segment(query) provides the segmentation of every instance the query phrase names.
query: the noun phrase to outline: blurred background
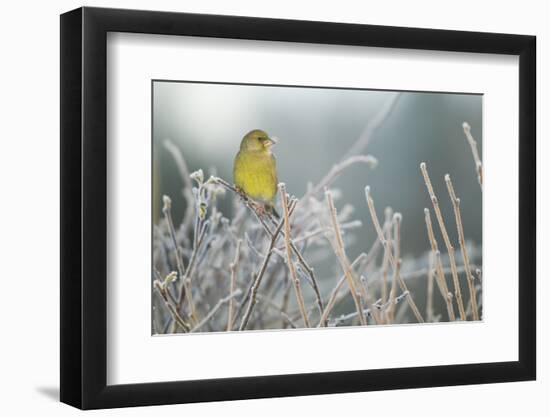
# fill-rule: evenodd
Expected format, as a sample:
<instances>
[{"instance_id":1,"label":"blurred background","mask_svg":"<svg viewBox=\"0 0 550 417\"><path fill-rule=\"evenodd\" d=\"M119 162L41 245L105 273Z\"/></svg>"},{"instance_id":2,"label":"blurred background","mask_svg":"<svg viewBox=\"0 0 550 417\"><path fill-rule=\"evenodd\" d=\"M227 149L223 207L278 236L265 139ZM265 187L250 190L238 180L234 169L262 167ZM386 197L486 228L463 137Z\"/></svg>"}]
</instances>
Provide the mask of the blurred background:
<instances>
[{"instance_id":1,"label":"blurred background","mask_svg":"<svg viewBox=\"0 0 550 417\"><path fill-rule=\"evenodd\" d=\"M445 173L451 175L457 196L461 199L461 209L466 239L469 245L471 263L481 267L482 225L482 197L471 152L462 127L464 120L470 124L482 158L482 95L267 86L155 81L153 87L153 213L155 225L162 217L162 194L172 197L172 215L176 225L182 221L186 207L182 191L183 183L173 158L163 144L168 139L181 150L190 172L201 169L205 172L205 178L214 173L232 183L233 162L243 136L252 129L263 129L280 140L274 149L277 160L279 181L286 183L289 193L299 197L303 196L309 183L316 184L345 156L369 123L395 99L395 105L376 131L363 154L370 154L377 158L379 164L374 170L365 164L356 164L345 170L330 187L339 190L336 205L339 211L350 204L354 210L349 220L361 220L361 227L345 232L346 250L349 260L369 250L377 238L365 200L364 187L370 185L380 220L384 221L384 207L389 206L403 215L401 252L403 274L427 268L429 245L424 218L424 208L429 207L432 212L432 222L436 221L419 166L422 161L426 162L451 240L457 249L457 264L462 264L453 211L444 179ZM318 276L321 292L327 295L342 272L333 254L324 247L310 247L305 255ZM422 311L426 306L426 274L421 274L407 284ZM232 218L234 208L233 195L227 194L218 206L226 217ZM438 225L433 224L442 253L443 263L447 265L447 255ZM338 314L348 312L353 306L349 300L334 311ZM436 296L435 307L438 312L444 309L443 299ZM467 294L466 282L461 278L462 293ZM415 319L406 316L404 322Z\"/></svg>"},{"instance_id":2,"label":"blurred background","mask_svg":"<svg viewBox=\"0 0 550 417\"><path fill-rule=\"evenodd\" d=\"M274 149L278 165L279 181L285 182L290 193L299 197L303 195L309 182L316 184L345 154L358 138L367 124L396 93L388 91L285 87L155 81L153 88L154 222L159 221L162 194L172 196L174 219L176 223L182 218L185 209L181 191L182 182L172 158L162 144L168 138L181 149L191 172L201 168L207 173L214 173L232 182L232 166L242 138L250 130L259 128L278 138L279 142ZM429 248L425 230L423 207L431 207L419 168L420 161L426 162L444 214L449 216L448 232L455 237L451 206L444 180L445 173L451 174L457 195L462 201L461 207L466 237L478 246L482 244L482 201L471 152L462 129L464 120L470 124L482 158L482 95L412 92L401 92L394 109L377 131L365 152L378 158L379 164L374 170L363 164L356 164L344 172L332 186L342 191L340 206L345 202L355 206L354 218L363 221L363 227L357 230L348 250L351 258L369 247L375 238L364 197L364 186L370 184L381 219L384 206L389 206L403 214L403 255L419 256ZM224 215L231 217L232 204L226 200Z\"/></svg>"}]
</instances>

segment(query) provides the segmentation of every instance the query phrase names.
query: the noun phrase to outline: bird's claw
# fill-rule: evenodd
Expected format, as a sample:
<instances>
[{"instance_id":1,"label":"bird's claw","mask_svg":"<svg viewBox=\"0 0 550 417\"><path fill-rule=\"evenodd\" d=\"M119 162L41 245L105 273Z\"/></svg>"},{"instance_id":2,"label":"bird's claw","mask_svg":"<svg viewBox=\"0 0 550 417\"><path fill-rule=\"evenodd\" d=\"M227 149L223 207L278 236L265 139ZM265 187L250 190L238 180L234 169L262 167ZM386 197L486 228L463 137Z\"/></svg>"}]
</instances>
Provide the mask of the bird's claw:
<instances>
[{"instance_id":1,"label":"bird's claw","mask_svg":"<svg viewBox=\"0 0 550 417\"><path fill-rule=\"evenodd\" d=\"M248 203L256 212L260 217L268 216L269 213L264 205L257 202L252 199L245 193L243 189L235 185L235 189L237 193L243 201L248 202Z\"/></svg>"},{"instance_id":2,"label":"bird's claw","mask_svg":"<svg viewBox=\"0 0 550 417\"><path fill-rule=\"evenodd\" d=\"M266 216L267 212L265 206L264 206L261 204L257 204L256 207L256 209L259 215L262 217Z\"/></svg>"},{"instance_id":3,"label":"bird's claw","mask_svg":"<svg viewBox=\"0 0 550 417\"><path fill-rule=\"evenodd\" d=\"M235 186L235 189L237 193L242 199L246 199L247 198L246 194L243 189L238 186Z\"/></svg>"}]
</instances>

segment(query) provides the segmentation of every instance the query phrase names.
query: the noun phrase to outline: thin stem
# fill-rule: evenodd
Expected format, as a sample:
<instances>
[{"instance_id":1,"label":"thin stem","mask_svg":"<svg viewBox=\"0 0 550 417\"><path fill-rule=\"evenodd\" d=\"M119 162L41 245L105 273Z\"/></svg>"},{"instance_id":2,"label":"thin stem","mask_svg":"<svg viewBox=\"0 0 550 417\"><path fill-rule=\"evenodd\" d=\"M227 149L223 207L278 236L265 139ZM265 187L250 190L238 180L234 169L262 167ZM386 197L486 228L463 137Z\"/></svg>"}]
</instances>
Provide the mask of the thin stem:
<instances>
[{"instance_id":1,"label":"thin stem","mask_svg":"<svg viewBox=\"0 0 550 417\"><path fill-rule=\"evenodd\" d=\"M461 217L460 204L460 200L456 195L449 173L445 177L446 184L453 207L455 216L456 224L464 265L469 265L470 263L469 255L466 246L463 225ZM472 308L473 320L478 321L479 319L479 314L477 306L476 292L474 284L474 278L469 268L466 268L466 274L468 286L470 294L470 301Z\"/></svg>"},{"instance_id":2,"label":"thin stem","mask_svg":"<svg viewBox=\"0 0 550 417\"><path fill-rule=\"evenodd\" d=\"M184 184L183 190L183 194L187 202L187 206L183 221L183 226L184 230L187 230L191 223L193 216L193 211L194 209L192 187L193 187L186 161L183 157L179 148L167 138L163 144L165 148L171 155L175 162L181 178Z\"/></svg>"},{"instance_id":3,"label":"thin stem","mask_svg":"<svg viewBox=\"0 0 550 417\"><path fill-rule=\"evenodd\" d=\"M185 188L192 190L192 182L190 177L190 173L186 162L181 153L178 147L170 140L166 139L163 143L163 145L167 151L171 154L176 164L177 169L184 184Z\"/></svg>"},{"instance_id":4,"label":"thin stem","mask_svg":"<svg viewBox=\"0 0 550 417\"><path fill-rule=\"evenodd\" d=\"M284 322L288 324L293 328L298 328L298 327L291 318L283 309L284 308L280 307L268 297L266 297L260 294L257 294L257 298L275 311L279 313Z\"/></svg>"},{"instance_id":5,"label":"thin stem","mask_svg":"<svg viewBox=\"0 0 550 417\"><path fill-rule=\"evenodd\" d=\"M364 275L360 275L360 284L359 286L361 291L359 293L361 304L364 308L363 304L365 303L369 306L373 305L371 294L367 281L366 277ZM378 311L374 310L371 310L370 315L375 325L376 324L380 324L381 320L378 315ZM368 316L365 317L368 319Z\"/></svg>"},{"instance_id":6,"label":"thin stem","mask_svg":"<svg viewBox=\"0 0 550 417\"><path fill-rule=\"evenodd\" d=\"M403 293L407 293L407 301L416 318L418 322L423 323L424 321L421 314L412 297L412 296L400 274L401 262L400 256L401 236L401 229L402 217L400 213L395 213L393 217L394 234L395 254L396 265L395 270L396 272L395 277Z\"/></svg>"},{"instance_id":7,"label":"thin stem","mask_svg":"<svg viewBox=\"0 0 550 417\"><path fill-rule=\"evenodd\" d=\"M429 209L425 208L424 210L425 216L425 221L433 257L435 257L435 263L437 283L442 296L446 303L447 311L450 321L455 321L455 315L452 303L452 295L449 291L446 281L445 274L442 265L440 253L434 232Z\"/></svg>"},{"instance_id":8,"label":"thin stem","mask_svg":"<svg viewBox=\"0 0 550 417\"><path fill-rule=\"evenodd\" d=\"M398 281L397 277L400 273L401 264L400 259L400 244L395 240L399 237L397 231L393 224L393 216L390 222L386 237L386 242L384 256L388 258L388 263L392 262L393 273L389 296L390 301L391 300L396 298ZM389 323L393 323L395 320L395 311L396 305L395 303L391 303L385 315ZM392 247L395 252L395 262L391 261L392 255ZM374 212L376 214L375 209ZM376 219L377 223L378 219ZM374 210L374 203L373 208Z\"/></svg>"},{"instance_id":9,"label":"thin stem","mask_svg":"<svg viewBox=\"0 0 550 417\"><path fill-rule=\"evenodd\" d=\"M326 188L333 182L340 173L350 166L356 163L365 163L369 164L374 168L377 163L377 159L369 155L360 155L366 148L374 136L376 132L391 113L402 94L397 93L392 97L381 107L379 111L369 122L365 127L356 142L351 146L342 159L340 163L332 167L331 171L314 187L304 195L300 201L308 202L309 198Z\"/></svg>"},{"instance_id":10,"label":"thin stem","mask_svg":"<svg viewBox=\"0 0 550 417\"><path fill-rule=\"evenodd\" d=\"M344 158L361 153L365 150L373 138L375 133L392 112L401 96L401 93L396 93L395 95L386 101L379 111L370 121L366 126L358 139L347 152Z\"/></svg>"},{"instance_id":11,"label":"thin stem","mask_svg":"<svg viewBox=\"0 0 550 417\"><path fill-rule=\"evenodd\" d=\"M239 317L245 305L249 308L248 303L250 299L251 293L252 295L254 285L256 282L257 275L256 274L250 284L245 296L241 302L237 311L235 315L235 319ZM296 200L291 200L291 207L289 207L290 214L292 214L296 206ZM284 223L280 222L277 227L275 232L277 235L281 232L283 224ZM262 257L268 257L268 264L271 257L268 252ZM273 245L272 252L274 252L276 248ZM273 239L273 236L270 237Z\"/></svg>"},{"instance_id":12,"label":"thin stem","mask_svg":"<svg viewBox=\"0 0 550 417\"><path fill-rule=\"evenodd\" d=\"M380 225L372 197L370 194L370 186L365 187L365 192L367 203L378 238L382 244L386 252L394 272L394 279L396 279L403 292L407 292L407 300L410 307L418 322L423 323L424 321L420 312L410 294L405 283L400 274L401 260L399 259L400 233L400 229L402 218L401 213L395 213L393 217L396 257L391 252L390 246L385 238L383 231ZM392 299L395 293L390 292L390 299Z\"/></svg>"},{"instance_id":13,"label":"thin stem","mask_svg":"<svg viewBox=\"0 0 550 417\"><path fill-rule=\"evenodd\" d=\"M455 250L450 241L441 211L440 207L427 171L426 165L423 161L420 166L424 179L440 228L447 250L452 271L452 275L455 293L460 315L462 321L466 321L466 316L464 306L456 265L455 254Z\"/></svg>"},{"instance_id":14,"label":"thin stem","mask_svg":"<svg viewBox=\"0 0 550 417\"><path fill-rule=\"evenodd\" d=\"M351 267L345 253L345 249L343 240L337 217L337 212L333 200L332 195L329 190L325 190L325 194L330 214L334 236L334 243L330 240L345 276L358 313L361 325L366 325L367 323L363 313L357 291Z\"/></svg>"},{"instance_id":15,"label":"thin stem","mask_svg":"<svg viewBox=\"0 0 550 417\"><path fill-rule=\"evenodd\" d=\"M390 300L386 303L382 305L376 304L372 306L375 308L368 308L363 310L363 313L366 315L374 316L374 311L376 310L383 311L392 305L396 305L400 303L405 297L408 297L409 293L405 292ZM348 314L339 316L333 320L332 325L337 326L340 322L349 320L354 318L358 316L358 312L353 312Z\"/></svg>"},{"instance_id":16,"label":"thin stem","mask_svg":"<svg viewBox=\"0 0 550 417\"><path fill-rule=\"evenodd\" d=\"M442 266L441 255L439 250L435 252L436 262L436 271L438 278L439 276L439 281L444 283L444 286L442 288L443 293L442 294L446 302L448 317L449 315L449 321L453 321L457 320L454 310L453 303L452 304L453 299L453 295L451 291L449 291L446 283Z\"/></svg>"},{"instance_id":17,"label":"thin stem","mask_svg":"<svg viewBox=\"0 0 550 417\"><path fill-rule=\"evenodd\" d=\"M383 303L386 303L388 299L388 285L387 283L388 279L389 259L386 251L384 251L382 265L381 270L382 268L382 297ZM391 240L391 221L393 214L391 207L386 207L385 212L385 217L384 228L386 235L386 240Z\"/></svg>"},{"instance_id":18,"label":"thin stem","mask_svg":"<svg viewBox=\"0 0 550 417\"><path fill-rule=\"evenodd\" d=\"M413 279L419 278L425 276L429 273L429 268L425 267L413 271L405 272L401 273L402 278L406 281ZM467 266L463 265L457 265L457 272L460 273L464 272ZM442 267L445 274L451 273L451 267ZM475 264L471 264L469 267L473 270L477 267Z\"/></svg>"},{"instance_id":19,"label":"thin stem","mask_svg":"<svg viewBox=\"0 0 550 417\"><path fill-rule=\"evenodd\" d=\"M308 203L307 202L310 198L331 185L338 176L345 170L351 166L358 163L365 163L374 169L378 162L376 158L370 155L355 155L347 158L332 167L330 171L320 180L318 184L309 190L299 201Z\"/></svg>"},{"instance_id":20,"label":"thin stem","mask_svg":"<svg viewBox=\"0 0 550 417\"><path fill-rule=\"evenodd\" d=\"M241 239L238 239L236 244L235 255L233 261L229 264L230 274L230 289L229 293L232 294L235 292L236 281L237 269L239 258L240 248L242 241ZM234 299L232 296L229 301L228 314L227 331L232 331L233 321Z\"/></svg>"},{"instance_id":21,"label":"thin stem","mask_svg":"<svg viewBox=\"0 0 550 417\"><path fill-rule=\"evenodd\" d=\"M333 289L330 296L325 308L323 315L321 316L319 326L325 326L325 324L328 319L330 313L333 309L336 304L338 294L343 285L346 280L346 276L345 274L341 276L336 285ZM353 268L362 261L367 258L367 254L362 253L349 265Z\"/></svg>"},{"instance_id":22,"label":"thin stem","mask_svg":"<svg viewBox=\"0 0 550 417\"><path fill-rule=\"evenodd\" d=\"M235 315L235 319L240 316L243 308L249 302L249 298L252 292L252 289L256 280L256 274L252 280L244 298L241 302L237 311ZM296 207L296 200L292 200L289 209L291 215ZM280 222L276 228L276 235L282 232L283 223ZM269 254L262 255L254 248L251 249L259 256L264 258ZM274 246L271 250L275 253L277 247ZM272 240L273 236L268 234ZM268 258L271 259L271 256Z\"/></svg>"},{"instance_id":23,"label":"thin stem","mask_svg":"<svg viewBox=\"0 0 550 417\"><path fill-rule=\"evenodd\" d=\"M426 309L426 318L428 322L432 322L434 318L433 302L434 276L435 265L434 254L433 252L430 252L429 257L429 264L427 278L427 286Z\"/></svg>"},{"instance_id":24,"label":"thin stem","mask_svg":"<svg viewBox=\"0 0 550 417\"><path fill-rule=\"evenodd\" d=\"M281 198L281 202L283 207L284 232L287 260L287 266L288 266L294 288L298 306L302 315L302 318L306 327L310 327L310 325L301 288L300 281L296 271L292 256L291 241L291 227L289 218L288 199L285 184L280 182L279 186L279 190Z\"/></svg>"},{"instance_id":25,"label":"thin stem","mask_svg":"<svg viewBox=\"0 0 550 417\"><path fill-rule=\"evenodd\" d=\"M198 253L203 242L205 237L208 225L208 222L205 222L204 228L203 226L202 228L203 222L198 221L198 226L200 230L200 234L198 231L195 241L187 267L185 271L184 278L186 283L189 288L193 288L191 287L193 273L196 265ZM183 294L180 293L179 301L178 302L180 308L183 300Z\"/></svg>"},{"instance_id":26,"label":"thin stem","mask_svg":"<svg viewBox=\"0 0 550 417\"><path fill-rule=\"evenodd\" d=\"M358 312L353 312L348 314L342 315L333 319L334 320L330 323L332 327L336 327L342 322L350 320L355 318L359 316ZM373 310L369 309L371 308L367 308L362 310L362 315L368 316L372 314Z\"/></svg>"},{"instance_id":27,"label":"thin stem","mask_svg":"<svg viewBox=\"0 0 550 417\"><path fill-rule=\"evenodd\" d=\"M290 297L290 289L291 287L290 280L286 280L286 281L284 285L284 289L283 298L281 306L281 313L286 315L288 313L286 313L288 309ZM284 329L286 326L286 321L285 322L284 319L282 324Z\"/></svg>"},{"instance_id":28,"label":"thin stem","mask_svg":"<svg viewBox=\"0 0 550 417\"><path fill-rule=\"evenodd\" d=\"M170 296L169 298L169 293L164 284L158 280L153 281L154 288L158 291L164 301L165 305L169 311L171 316L175 323L176 323L186 332L190 330L190 326L180 315L177 311L175 307L172 303Z\"/></svg>"},{"instance_id":29,"label":"thin stem","mask_svg":"<svg viewBox=\"0 0 550 417\"><path fill-rule=\"evenodd\" d=\"M269 246L259 271L256 275L244 301L245 303L248 298L248 304L241 322L239 329L241 331L245 329L247 325L256 302L256 295L264 274L266 270L278 237L286 220L281 219L274 233L271 238ZM295 206L295 200L293 200L289 203L293 205L292 210ZM290 214L292 209L288 209Z\"/></svg>"},{"instance_id":30,"label":"thin stem","mask_svg":"<svg viewBox=\"0 0 550 417\"><path fill-rule=\"evenodd\" d=\"M163 213L165 217L171 239L175 249L175 254L177 267L179 276L182 282L181 285L180 294L177 307L178 311L181 307L181 302L185 296L189 307L189 314L193 322L196 321L196 314L192 294L192 290L189 284L185 278L186 274L183 264L181 252L177 240L171 214L171 200L166 194L163 198Z\"/></svg>"},{"instance_id":31,"label":"thin stem","mask_svg":"<svg viewBox=\"0 0 550 417\"><path fill-rule=\"evenodd\" d=\"M327 228L321 227L297 237L292 240L294 244L300 243L306 241L319 235L323 234L327 232ZM345 223L341 223L341 230L344 230L358 228L362 226L361 220L355 220ZM285 249L281 246L277 249L283 250Z\"/></svg>"},{"instance_id":32,"label":"thin stem","mask_svg":"<svg viewBox=\"0 0 550 417\"><path fill-rule=\"evenodd\" d=\"M219 300L216 304L208 313L190 332L195 332L208 323L211 319L222 306L224 304L228 302L237 296L241 294L241 290L237 288L237 290L230 294L226 297Z\"/></svg>"},{"instance_id":33,"label":"thin stem","mask_svg":"<svg viewBox=\"0 0 550 417\"><path fill-rule=\"evenodd\" d=\"M322 299L318 285L317 280L315 276L313 268L309 265L301 253L296 246L294 240L290 239L289 243L292 251L297 258L298 262L308 275L310 279L309 281L314 291L319 312L320 316L322 316L324 309ZM272 215L268 214L270 221L274 224L276 224L276 221ZM296 205L300 202L298 201Z\"/></svg>"},{"instance_id":34,"label":"thin stem","mask_svg":"<svg viewBox=\"0 0 550 417\"><path fill-rule=\"evenodd\" d=\"M266 223L262 216L258 214L257 204L247 196L245 194L241 193L233 186L226 181L218 177L212 177L211 180L223 186L227 189L239 195L242 199L244 203L254 214L266 232L272 239L276 235ZM298 260L298 261L307 273L310 279L311 284L315 294L317 303L319 310L319 314L322 315L324 309L320 292L314 272L295 245L291 239L290 242L291 248ZM277 225L276 220L268 213L265 214L274 225ZM294 202L293 206L298 202Z\"/></svg>"},{"instance_id":35,"label":"thin stem","mask_svg":"<svg viewBox=\"0 0 550 417\"><path fill-rule=\"evenodd\" d=\"M483 190L483 167L478 151L477 146L477 142L471 134L471 127L467 122L463 122L462 126L466 137L470 146L475 164L476 171L479 185Z\"/></svg>"}]
</instances>

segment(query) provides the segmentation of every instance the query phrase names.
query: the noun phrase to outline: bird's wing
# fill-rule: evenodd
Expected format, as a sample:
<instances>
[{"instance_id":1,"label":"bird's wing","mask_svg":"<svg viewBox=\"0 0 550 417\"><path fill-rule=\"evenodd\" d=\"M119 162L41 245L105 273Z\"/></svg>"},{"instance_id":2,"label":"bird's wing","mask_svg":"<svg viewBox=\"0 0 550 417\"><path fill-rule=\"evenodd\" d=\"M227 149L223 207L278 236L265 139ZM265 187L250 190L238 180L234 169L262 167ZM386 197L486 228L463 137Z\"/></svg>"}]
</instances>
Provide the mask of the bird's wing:
<instances>
[{"instance_id":1,"label":"bird's wing","mask_svg":"<svg viewBox=\"0 0 550 417\"><path fill-rule=\"evenodd\" d=\"M238 183L237 172L238 168L241 163L241 151L239 151L236 155L234 159L233 166L233 180L234 184L240 185Z\"/></svg>"},{"instance_id":2,"label":"bird's wing","mask_svg":"<svg viewBox=\"0 0 550 417\"><path fill-rule=\"evenodd\" d=\"M271 156L272 161L273 165L272 174L273 181L275 185L275 190L277 190L278 183L277 172L276 158L275 157L272 153Z\"/></svg>"}]
</instances>

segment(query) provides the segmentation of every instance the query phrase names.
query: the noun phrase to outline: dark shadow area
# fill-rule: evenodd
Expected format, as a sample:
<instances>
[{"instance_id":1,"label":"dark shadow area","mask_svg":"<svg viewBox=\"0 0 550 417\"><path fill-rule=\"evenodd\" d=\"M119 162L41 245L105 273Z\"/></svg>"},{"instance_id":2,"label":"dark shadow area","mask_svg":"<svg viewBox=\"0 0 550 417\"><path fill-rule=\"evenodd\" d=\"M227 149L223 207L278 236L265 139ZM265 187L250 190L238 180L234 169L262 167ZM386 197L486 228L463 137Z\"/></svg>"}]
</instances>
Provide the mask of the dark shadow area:
<instances>
[{"instance_id":1,"label":"dark shadow area","mask_svg":"<svg viewBox=\"0 0 550 417\"><path fill-rule=\"evenodd\" d=\"M48 398L55 401L59 401L60 392L59 387L55 386L47 386L45 387L36 387L36 391Z\"/></svg>"}]
</instances>

